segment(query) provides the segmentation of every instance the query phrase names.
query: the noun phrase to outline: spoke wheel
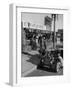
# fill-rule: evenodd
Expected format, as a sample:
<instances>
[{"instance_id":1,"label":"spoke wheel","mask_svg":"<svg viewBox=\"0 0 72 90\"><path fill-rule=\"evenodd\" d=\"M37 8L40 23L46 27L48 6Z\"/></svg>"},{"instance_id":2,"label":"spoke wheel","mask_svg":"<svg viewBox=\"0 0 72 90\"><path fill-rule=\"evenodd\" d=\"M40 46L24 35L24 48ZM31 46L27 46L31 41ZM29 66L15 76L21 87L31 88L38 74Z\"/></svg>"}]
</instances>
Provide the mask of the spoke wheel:
<instances>
[{"instance_id":1,"label":"spoke wheel","mask_svg":"<svg viewBox=\"0 0 72 90\"><path fill-rule=\"evenodd\" d=\"M61 72L61 63L59 61L56 66L56 72L59 73Z\"/></svg>"}]
</instances>

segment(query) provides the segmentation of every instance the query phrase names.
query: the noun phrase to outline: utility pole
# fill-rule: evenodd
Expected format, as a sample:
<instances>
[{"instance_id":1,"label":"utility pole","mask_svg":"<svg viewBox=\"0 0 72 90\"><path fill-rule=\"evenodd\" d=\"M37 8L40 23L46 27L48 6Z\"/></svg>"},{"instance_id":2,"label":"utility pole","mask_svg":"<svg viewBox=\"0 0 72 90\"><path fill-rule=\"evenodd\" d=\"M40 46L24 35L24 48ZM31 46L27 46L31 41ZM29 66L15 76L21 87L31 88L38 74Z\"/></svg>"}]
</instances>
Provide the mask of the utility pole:
<instances>
[{"instance_id":1,"label":"utility pole","mask_svg":"<svg viewBox=\"0 0 72 90\"><path fill-rule=\"evenodd\" d=\"M55 41L56 37L55 32L55 26L56 18L56 14L52 14L52 18L54 23L53 24L53 30L54 28L53 32L54 30L53 39L53 47L55 50Z\"/></svg>"}]
</instances>

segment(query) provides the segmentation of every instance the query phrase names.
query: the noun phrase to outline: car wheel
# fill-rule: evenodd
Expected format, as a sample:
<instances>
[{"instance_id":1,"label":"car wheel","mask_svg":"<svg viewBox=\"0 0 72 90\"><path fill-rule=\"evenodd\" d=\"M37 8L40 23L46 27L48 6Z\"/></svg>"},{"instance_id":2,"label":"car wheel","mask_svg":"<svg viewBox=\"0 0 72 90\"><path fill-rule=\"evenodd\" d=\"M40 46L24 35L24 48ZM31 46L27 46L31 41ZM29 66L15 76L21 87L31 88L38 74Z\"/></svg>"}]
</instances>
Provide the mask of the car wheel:
<instances>
[{"instance_id":1,"label":"car wheel","mask_svg":"<svg viewBox=\"0 0 72 90\"><path fill-rule=\"evenodd\" d=\"M58 62L56 66L56 72L59 73L62 71L62 67L61 69L62 66L60 62Z\"/></svg>"}]
</instances>

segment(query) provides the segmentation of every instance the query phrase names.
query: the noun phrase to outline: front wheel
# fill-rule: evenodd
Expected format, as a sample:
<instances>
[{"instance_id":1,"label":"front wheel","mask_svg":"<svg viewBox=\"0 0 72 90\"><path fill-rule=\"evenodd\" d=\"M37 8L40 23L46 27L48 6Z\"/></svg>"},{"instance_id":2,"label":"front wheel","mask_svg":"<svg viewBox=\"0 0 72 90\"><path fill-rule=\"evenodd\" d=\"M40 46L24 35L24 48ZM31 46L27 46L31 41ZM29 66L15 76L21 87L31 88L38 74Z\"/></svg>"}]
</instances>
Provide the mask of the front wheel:
<instances>
[{"instance_id":1,"label":"front wheel","mask_svg":"<svg viewBox=\"0 0 72 90\"><path fill-rule=\"evenodd\" d=\"M56 68L56 72L59 73L62 71L62 64L59 62L57 62Z\"/></svg>"}]
</instances>

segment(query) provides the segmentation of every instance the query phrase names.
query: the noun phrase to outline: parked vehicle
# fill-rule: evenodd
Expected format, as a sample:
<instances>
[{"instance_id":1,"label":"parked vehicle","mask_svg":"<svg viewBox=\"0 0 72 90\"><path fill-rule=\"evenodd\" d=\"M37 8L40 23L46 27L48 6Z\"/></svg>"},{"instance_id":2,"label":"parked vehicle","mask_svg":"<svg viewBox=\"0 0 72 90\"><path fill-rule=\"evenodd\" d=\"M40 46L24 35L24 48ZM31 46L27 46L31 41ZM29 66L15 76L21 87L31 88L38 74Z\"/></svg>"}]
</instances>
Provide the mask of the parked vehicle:
<instances>
[{"instance_id":1,"label":"parked vehicle","mask_svg":"<svg viewBox=\"0 0 72 90\"><path fill-rule=\"evenodd\" d=\"M50 51L40 50L39 49L40 57L40 63L38 64L38 68L49 70L51 70L55 72L60 73L62 71L63 67L63 62L62 64L63 57L62 52L64 51L62 50L58 49L60 50L54 49ZM61 58L62 60L60 60ZM59 57L60 57L60 58L59 59Z\"/></svg>"}]
</instances>

